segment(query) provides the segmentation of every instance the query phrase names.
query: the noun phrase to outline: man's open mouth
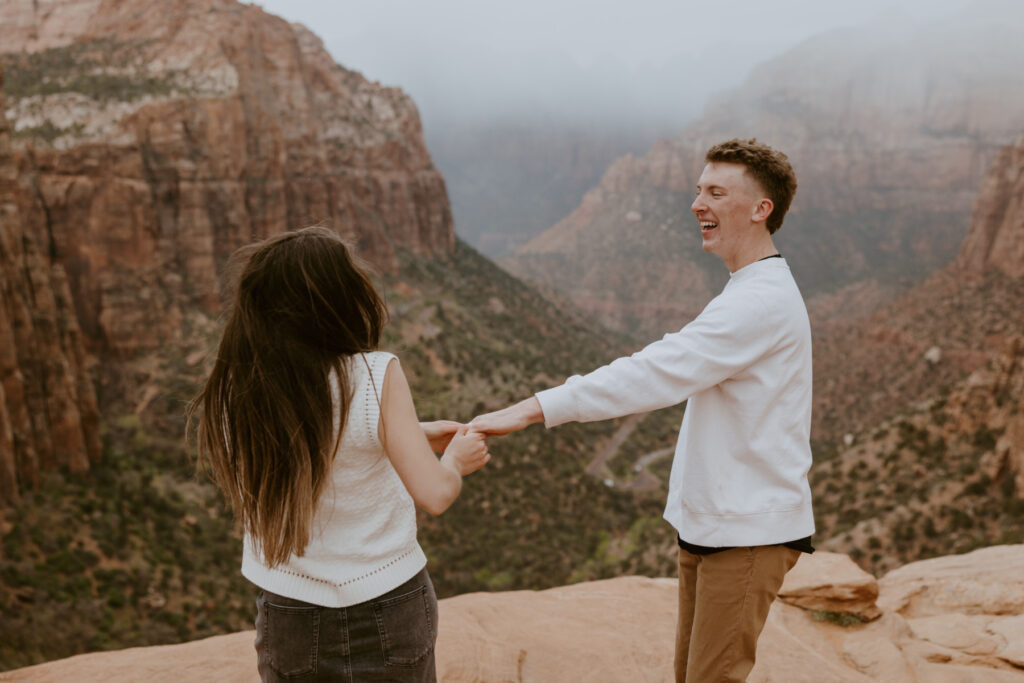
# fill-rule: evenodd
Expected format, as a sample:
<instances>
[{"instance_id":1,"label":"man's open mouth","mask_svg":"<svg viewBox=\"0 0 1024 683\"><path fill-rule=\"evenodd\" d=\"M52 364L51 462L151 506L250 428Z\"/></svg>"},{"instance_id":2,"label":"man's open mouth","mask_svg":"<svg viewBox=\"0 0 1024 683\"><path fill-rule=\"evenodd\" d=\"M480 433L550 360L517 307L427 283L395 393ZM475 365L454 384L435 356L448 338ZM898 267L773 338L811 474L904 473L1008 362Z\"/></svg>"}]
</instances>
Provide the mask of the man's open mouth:
<instances>
[{"instance_id":1,"label":"man's open mouth","mask_svg":"<svg viewBox=\"0 0 1024 683\"><path fill-rule=\"evenodd\" d=\"M698 221L702 232L705 232L715 228L718 226L717 222L707 221Z\"/></svg>"}]
</instances>

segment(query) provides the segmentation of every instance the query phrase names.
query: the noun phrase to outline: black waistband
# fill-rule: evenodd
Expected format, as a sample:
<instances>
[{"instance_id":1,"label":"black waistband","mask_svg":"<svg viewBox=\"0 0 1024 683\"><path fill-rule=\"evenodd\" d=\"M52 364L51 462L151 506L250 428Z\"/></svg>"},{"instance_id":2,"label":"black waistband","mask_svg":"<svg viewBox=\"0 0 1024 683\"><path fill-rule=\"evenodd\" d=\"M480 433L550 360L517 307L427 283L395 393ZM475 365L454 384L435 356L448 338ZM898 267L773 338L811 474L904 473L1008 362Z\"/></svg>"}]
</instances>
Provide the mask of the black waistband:
<instances>
[{"instance_id":1,"label":"black waistband","mask_svg":"<svg viewBox=\"0 0 1024 683\"><path fill-rule=\"evenodd\" d=\"M708 547L689 543L685 541L677 534L677 542L680 548L694 555L707 555L732 549L740 546ZM808 554L813 553L815 549L812 544L810 535L808 537L787 542L767 545L780 545Z\"/></svg>"}]
</instances>

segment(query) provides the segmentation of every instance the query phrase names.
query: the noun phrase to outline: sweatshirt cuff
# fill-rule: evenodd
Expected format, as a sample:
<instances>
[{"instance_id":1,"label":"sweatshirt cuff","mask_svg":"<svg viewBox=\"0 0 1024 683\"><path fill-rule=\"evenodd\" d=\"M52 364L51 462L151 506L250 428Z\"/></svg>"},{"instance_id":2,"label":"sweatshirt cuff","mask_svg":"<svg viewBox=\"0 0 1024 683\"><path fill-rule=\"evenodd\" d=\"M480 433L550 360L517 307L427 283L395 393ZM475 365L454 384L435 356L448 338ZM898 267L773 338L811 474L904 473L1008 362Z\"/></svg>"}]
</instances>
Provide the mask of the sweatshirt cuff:
<instances>
[{"instance_id":1,"label":"sweatshirt cuff","mask_svg":"<svg viewBox=\"0 0 1024 683\"><path fill-rule=\"evenodd\" d=\"M563 385L539 392L535 394L543 412L545 427L549 428L572 421L578 421L578 407L571 389L567 383Z\"/></svg>"}]
</instances>

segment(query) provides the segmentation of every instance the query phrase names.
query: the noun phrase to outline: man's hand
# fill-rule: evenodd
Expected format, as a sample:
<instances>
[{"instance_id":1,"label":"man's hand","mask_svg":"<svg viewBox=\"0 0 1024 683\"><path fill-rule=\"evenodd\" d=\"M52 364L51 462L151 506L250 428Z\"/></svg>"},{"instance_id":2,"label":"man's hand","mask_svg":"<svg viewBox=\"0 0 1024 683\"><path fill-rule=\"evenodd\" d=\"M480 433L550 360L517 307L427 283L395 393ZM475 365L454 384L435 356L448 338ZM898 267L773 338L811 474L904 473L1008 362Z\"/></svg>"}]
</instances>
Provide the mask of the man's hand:
<instances>
[{"instance_id":1,"label":"man's hand","mask_svg":"<svg viewBox=\"0 0 1024 683\"><path fill-rule=\"evenodd\" d=\"M436 453L443 453L447 448L452 439L458 431L464 425L455 421L443 420L428 422L421 422L420 425L426 435L431 448Z\"/></svg>"},{"instance_id":2,"label":"man's hand","mask_svg":"<svg viewBox=\"0 0 1024 683\"><path fill-rule=\"evenodd\" d=\"M471 429L482 433L487 436L502 436L522 429L530 425L544 420L543 412L539 402L535 397L531 397L514 405L501 410L485 414L474 418L469 425Z\"/></svg>"}]
</instances>

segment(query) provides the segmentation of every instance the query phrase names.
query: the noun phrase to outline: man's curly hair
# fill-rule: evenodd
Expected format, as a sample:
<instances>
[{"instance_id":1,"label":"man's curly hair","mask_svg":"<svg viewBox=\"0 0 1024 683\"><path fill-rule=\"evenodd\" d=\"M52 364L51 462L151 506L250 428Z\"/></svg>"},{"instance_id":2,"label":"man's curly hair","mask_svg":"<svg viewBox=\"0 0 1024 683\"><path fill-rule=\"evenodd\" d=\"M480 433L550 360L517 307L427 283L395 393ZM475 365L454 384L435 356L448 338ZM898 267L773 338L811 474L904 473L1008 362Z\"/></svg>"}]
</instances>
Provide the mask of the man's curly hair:
<instances>
[{"instance_id":1,"label":"man's curly hair","mask_svg":"<svg viewBox=\"0 0 1024 683\"><path fill-rule=\"evenodd\" d=\"M759 142L754 137L748 140L734 139L711 146L705 157L706 162L732 163L743 165L773 203L774 207L766 222L766 226L770 234L774 234L782 225L784 217L789 208L797 188L797 181L793 169L788 160L787 155Z\"/></svg>"}]
</instances>

